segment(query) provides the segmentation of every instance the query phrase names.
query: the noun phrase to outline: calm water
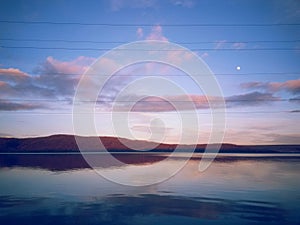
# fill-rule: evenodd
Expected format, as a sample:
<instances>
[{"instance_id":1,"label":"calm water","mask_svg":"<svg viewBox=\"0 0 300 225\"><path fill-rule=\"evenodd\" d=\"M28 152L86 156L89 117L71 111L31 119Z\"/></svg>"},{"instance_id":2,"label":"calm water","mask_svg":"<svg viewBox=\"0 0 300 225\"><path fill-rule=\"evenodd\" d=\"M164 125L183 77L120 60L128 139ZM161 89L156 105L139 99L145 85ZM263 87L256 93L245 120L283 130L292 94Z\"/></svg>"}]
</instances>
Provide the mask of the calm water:
<instances>
[{"instance_id":1,"label":"calm water","mask_svg":"<svg viewBox=\"0 0 300 225\"><path fill-rule=\"evenodd\" d=\"M0 224L129 224L272 224L300 224L300 157L237 157L233 155L215 160L208 170L202 173L198 172L199 159L195 158L189 161L187 165L178 174L166 181L158 184L144 187L131 187L119 185L106 180L93 171L78 155L0 155ZM105 165L98 168L112 174L117 170L124 170L132 179L136 179L135 174L136 167L131 166L146 167L158 159L154 157L133 157L124 155L120 157L131 164L121 167ZM170 168L183 159L179 157L164 163L165 169Z\"/></svg>"}]
</instances>

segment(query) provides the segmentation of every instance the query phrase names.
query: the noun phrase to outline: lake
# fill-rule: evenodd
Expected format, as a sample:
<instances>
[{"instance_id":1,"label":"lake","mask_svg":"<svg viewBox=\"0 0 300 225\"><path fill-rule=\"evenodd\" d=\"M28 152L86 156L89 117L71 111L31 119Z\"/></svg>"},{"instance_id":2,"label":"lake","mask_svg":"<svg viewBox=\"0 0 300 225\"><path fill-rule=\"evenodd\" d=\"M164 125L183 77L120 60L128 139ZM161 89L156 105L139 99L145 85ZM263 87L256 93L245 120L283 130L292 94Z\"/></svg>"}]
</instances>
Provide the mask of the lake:
<instances>
[{"instance_id":1,"label":"lake","mask_svg":"<svg viewBox=\"0 0 300 225\"><path fill-rule=\"evenodd\" d=\"M217 158L206 171L199 173L198 169L200 156L196 156L189 160L184 168L175 175L164 182L146 186L125 186L109 181L98 174L84 161L80 155L56 154L35 154L31 155L21 154L0 155L0 224L113 224L119 225L126 224L242 224L300 224L300 156L294 155L251 155L243 156L238 154L224 155ZM109 174L121 171L132 180L148 179L147 174L143 177L137 177L137 171L164 159L164 155L121 155L115 156L128 164L121 166L105 164L105 156L99 155L99 164L97 169ZM179 156L162 163L162 170L176 166L185 157Z\"/></svg>"}]
</instances>

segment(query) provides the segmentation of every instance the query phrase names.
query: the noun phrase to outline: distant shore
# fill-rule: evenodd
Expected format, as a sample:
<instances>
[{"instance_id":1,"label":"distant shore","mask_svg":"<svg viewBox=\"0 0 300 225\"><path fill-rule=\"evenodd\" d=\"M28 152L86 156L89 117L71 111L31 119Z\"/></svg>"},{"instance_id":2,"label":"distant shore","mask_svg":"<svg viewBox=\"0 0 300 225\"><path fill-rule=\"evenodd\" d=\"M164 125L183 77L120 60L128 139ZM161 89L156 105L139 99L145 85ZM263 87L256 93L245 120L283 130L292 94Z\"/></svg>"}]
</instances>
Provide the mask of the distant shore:
<instances>
[{"instance_id":1,"label":"distant shore","mask_svg":"<svg viewBox=\"0 0 300 225\"><path fill-rule=\"evenodd\" d=\"M98 149L96 143L98 143L100 138L107 151L118 153L128 152L126 153L143 152L166 152L164 153L172 152L177 148L177 152L187 152L192 151L196 153L204 153L207 144L199 144L195 146L185 145L178 146L174 144L155 143L146 141L136 140L131 140L122 138L110 137L77 137L89 144L89 149L85 150L89 152L105 152L105 149ZM75 136L71 135L52 135L54 136L29 138L0 138L0 153L67 153L79 153L80 151L75 140ZM237 145L225 143L221 145L219 153L273 153L300 153L300 145ZM131 146L134 148L129 148L126 146Z\"/></svg>"}]
</instances>

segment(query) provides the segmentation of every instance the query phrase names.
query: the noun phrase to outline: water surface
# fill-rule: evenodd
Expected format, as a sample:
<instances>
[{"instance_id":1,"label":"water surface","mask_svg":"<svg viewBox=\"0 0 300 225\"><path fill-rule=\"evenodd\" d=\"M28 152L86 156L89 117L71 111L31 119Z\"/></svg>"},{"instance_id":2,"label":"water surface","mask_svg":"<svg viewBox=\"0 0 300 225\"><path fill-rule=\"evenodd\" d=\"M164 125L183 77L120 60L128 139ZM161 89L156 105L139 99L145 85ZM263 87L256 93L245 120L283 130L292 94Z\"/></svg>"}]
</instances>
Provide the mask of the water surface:
<instances>
[{"instance_id":1,"label":"water surface","mask_svg":"<svg viewBox=\"0 0 300 225\"><path fill-rule=\"evenodd\" d=\"M1 155L0 162L0 224L140 224L283 224L299 224L300 196L300 158L295 156L287 157L272 156L264 157L259 155L253 156L241 157L220 157L203 173L198 172L199 157L192 158L188 163L178 174L166 181L158 184L144 187L129 187L110 182L100 176L86 164L79 155L29 155L25 156ZM124 155L119 157L130 164L120 167L105 164L105 159L99 162L99 168L107 173L113 173L117 170L124 170L131 179L140 179L135 172L136 166L145 167L160 160L162 156L136 156ZM163 164L166 169L174 166L179 160L183 160L182 156L174 158Z\"/></svg>"}]
</instances>

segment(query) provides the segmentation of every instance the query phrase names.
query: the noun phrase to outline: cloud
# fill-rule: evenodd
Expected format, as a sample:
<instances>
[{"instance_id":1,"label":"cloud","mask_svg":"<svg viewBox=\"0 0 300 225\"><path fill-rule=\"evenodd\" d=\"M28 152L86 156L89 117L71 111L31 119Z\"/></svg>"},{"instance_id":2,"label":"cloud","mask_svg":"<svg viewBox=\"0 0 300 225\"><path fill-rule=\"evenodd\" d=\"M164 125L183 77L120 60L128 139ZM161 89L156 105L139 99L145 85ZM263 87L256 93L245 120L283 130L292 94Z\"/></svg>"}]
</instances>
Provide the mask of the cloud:
<instances>
[{"instance_id":1,"label":"cloud","mask_svg":"<svg viewBox=\"0 0 300 225\"><path fill-rule=\"evenodd\" d=\"M144 96L139 96L132 94L130 95L124 96L118 99L118 102L114 102L114 99L104 98L102 102L97 102L101 107L105 106L111 109L114 103L114 110L119 111L146 112L160 112L183 111L191 110L208 109L211 107L206 96L204 95L186 95ZM276 101L280 101L282 99L274 96L270 93L252 92L251 93L229 96L224 99L226 103L227 107L252 106L257 106ZM209 98L211 104L213 104L216 108L221 102L223 98L211 96Z\"/></svg>"},{"instance_id":2,"label":"cloud","mask_svg":"<svg viewBox=\"0 0 300 225\"><path fill-rule=\"evenodd\" d=\"M280 101L280 98L278 97L272 96L274 95L270 93L252 92L251 93L236 95L231 96L226 98L226 102L227 106L248 106L261 105L269 102L276 101Z\"/></svg>"},{"instance_id":3,"label":"cloud","mask_svg":"<svg viewBox=\"0 0 300 225\"><path fill-rule=\"evenodd\" d=\"M196 5L196 1L192 0L171 0L170 2L175 5L178 6L179 6L187 8L191 8L195 6Z\"/></svg>"},{"instance_id":4,"label":"cloud","mask_svg":"<svg viewBox=\"0 0 300 225\"><path fill-rule=\"evenodd\" d=\"M146 40L153 40L168 41L168 40L163 34L163 30L161 26L159 25L155 25L157 26L152 27L151 33L146 37Z\"/></svg>"},{"instance_id":5,"label":"cloud","mask_svg":"<svg viewBox=\"0 0 300 225\"><path fill-rule=\"evenodd\" d=\"M143 38L144 34L143 33L143 29L142 28L138 28L136 32L136 34L138 38L139 39Z\"/></svg>"},{"instance_id":6,"label":"cloud","mask_svg":"<svg viewBox=\"0 0 300 225\"><path fill-rule=\"evenodd\" d=\"M23 72L18 69L14 68L0 68L0 80L4 81L13 82L19 82L21 80L28 79L29 77L29 75L27 73Z\"/></svg>"},{"instance_id":7,"label":"cloud","mask_svg":"<svg viewBox=\"0 0 300 225\"><path fill-rule=\"evenodd\" d=\"M197 1L193 0L170 0L166 1L152 0L110 0L110 7L112 11L119 11L123 9L137 9L158 8L160 7L162 3L168 5L165 7L173 6L185 8L191 8L195 6Z\"/></svg>"},{"instance_id":8,"label":"cloud","mask_svg":"<svg viewBox=\"0 0 300 225\"><path fill-rule=\"evenodd\" d=\"M300 113L300 110L291 110L290 113Z\"/></svg>"},{"instance_id":9,"label":"cloud","mask_svg":"<svg viewBox=\"0 0 300 225\"><path fill-rule=\"evenodd\" d=\"M40 86L44 87L49 90L50 89L53 93L55 97L62 96L71 96L75 93L75 88L81 76L91 63L93 63L95 59L81 56L71 61L61 61L57 60L52 57L48 57L35 71L38 75L34 79L36 83Z\"/></svg>"},{"instance_id":10,"label":"cloud","mask_svg":"<svg viewBox=\"0 0 300 225\"><path fill-rule=\"evenodd\" d=\"M275 0L273 3L273 4L275 8L275 12L277 13L277 17L280 18L281 18L279 22L285 22L296 23L299 21L300 17L300 4L298 0L287 0L283 1L279 0Z\"/></svg>"},{"instance_id":11,"label":"cloud","mask_svg":"<svg viewBox=\"0 0 300 225\"><path fill-rule=\"evenodd\" d=\"M205 51L202 55L201 53L201 58L203 58L203 59L208 57L210 55L206 52Z\"/></svg>"},{"instance_id":12,"label":"cloud","mask_svg":"<svg viewBox=\"0 0 300 225\"><path fill-rule=\"evenodd\" d=\"M157 6L158 1L156 0L110 0L110 7L112 11L118 11L125 8L137 8L135 9L142 8L153 8L156 6Z\"/></svg>"},{"instance_id":13,"label":"cloud","mask_svg":"<svg viewBox=\"0 0 300 225\"><path fill-rule=\"evenodd\" d=\"M235 42L237 43L233 43L232 46L234 49L244 49L246 47L246 43L240 42Z\"/></svg>"},{"instance_id":14,"label":"cloud","mask_svg":"<svg viewBox=\"0 0 300 225\"><path fill-rule=\"evenodd\" d=\"M36 68L33 76L16 68L0 69L0 94L2 98L12 99L17 98L21 100L30 98L39 99L63 99L72 98L74 94L75 88L80 78L80 74L82 74L95 59L81 56L71 61L60 61L49 56L45 61ZM1 105L1 110L25 110L41 108L41 105L29 104L25 104L18 102L7 102L2 100Z\"/></svg>"},{"instance_id":15,"label":"cloud","mask_svg":"<svg viewBox=\"0 0 300 225\"><path fill-rule=\"evenodd\" d=\"M225 40L219 40L221 41L216 41L215 44L214 50L215 48L215 50L222 49L225 45L227 41Z\"/></svg>"},{"instance_id":16,"label":"cloud","mask_svg":"<svg viewBox=\"0 0 300 225\"><path fill-rule=\"evenodd\" d=\"M206 96L202 95L182 95L160 96L130 96L125 96L115 105L115 109L119 111L126 111L130 110L129 108L136 99L141 99L135 103L131 109L131 111L136 112L161 112L178 111L182 111L200 109L207 109L210 107ZM216 104L221 100L220 97L214 97L209 97L210 101Z\"/></svg>"},{"instance_id":17,"label":"cloud","mask_svg":"<svg viewBox=\"0 0 300 225\"><path fill-rule=\"evenodd\" d=\"M289 101L295 103L300 103L300 96L295 96L297 97L291 98L290 97Z\"/></svg>"},{"instance_id":18,"label":"cloud","mask_svg":"<svg viewBox=\"0 0 300 225\"><path fill-rule=\"evenodd\" d=\"M35 77L27 74L17 69L9 68L11 69L2 69L2 72L5 71L5 75L0 76L0 93L2 97L16 98L30 96L48 96L52 94L51 90L48 90L43 87L41 87L37 86L34 82ZM12 73L7 73L10 72Z\"/></svg>"},{"instance_id":19,"label":"cloud","mask_svg":"<svg viewBox=\"0 0 300 225\"><path fill-rule=\"evenodd\" d=\"M242 83L241 86L242 88L247 89L258 89L267 91L272 92L284 91L288 92L292 94L300 94L300 79L296 80L290 80L283 82L252 82Z\"/></svg>"},{"instance_id":20,"label":"cloud","mask_svg":"<svg viewBox=\"0 0 300 225\"><path fill-rule=\"evenodd\" d=\"M300 135L298 134L267 134L268 138L271 138L271 142L279 144L300 144Z\"/></svg>"},{"instance_id":21,"label":"cloud","mask_svg":"<svg viewBox=\"0 0 300 225\"><path fill-rule=\"evenodd\" d=\"M0 100L0 111L11 111L26 110L30 110L44 108L46 107L42 104L23 103L9 102L11 101L4 100Z\"/></svg>"}]
</instances>

